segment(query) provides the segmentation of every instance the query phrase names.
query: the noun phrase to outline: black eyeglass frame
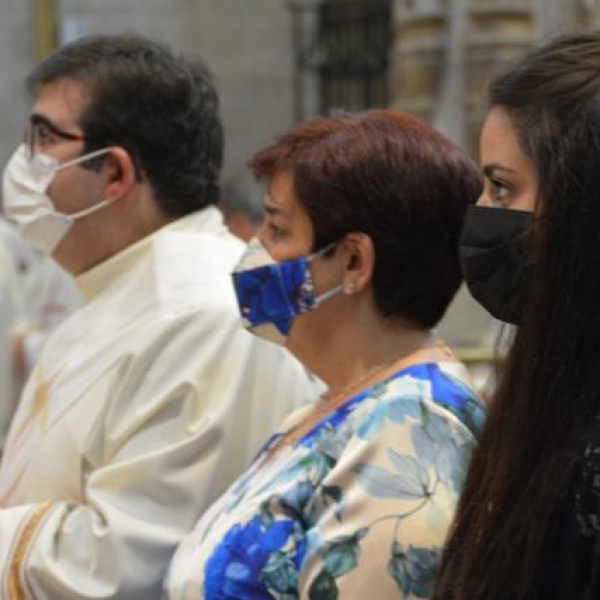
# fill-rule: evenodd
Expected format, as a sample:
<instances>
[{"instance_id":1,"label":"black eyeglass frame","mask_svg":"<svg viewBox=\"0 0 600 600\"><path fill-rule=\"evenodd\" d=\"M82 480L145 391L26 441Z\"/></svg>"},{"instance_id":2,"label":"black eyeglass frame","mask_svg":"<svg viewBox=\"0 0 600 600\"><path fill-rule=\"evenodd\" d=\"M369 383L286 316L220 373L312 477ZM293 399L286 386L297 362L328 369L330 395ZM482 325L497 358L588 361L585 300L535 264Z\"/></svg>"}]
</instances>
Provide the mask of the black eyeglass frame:
<instances>
[{"instance_id":1,"label":"black eyeglass frame","mask_svg":"<svg viewBox=\"0 0 600 600\"><path fill-rule=\"evenodd\" d=\"M29 151L29 156L33 157L35 153L34 144L34 132L37 125L41 124L48 128L52 134L62 139L69 141L80 141L109 146L117 146L122 147L131 155L136 171L136 177L140 178L140 168L136 154L122 144L104 139L94 138L84 134L66 132L57 127L52 121L43 115L37 114L30 115L29 123L24 134L24 141Z\"/></svg>"}]
</instances>

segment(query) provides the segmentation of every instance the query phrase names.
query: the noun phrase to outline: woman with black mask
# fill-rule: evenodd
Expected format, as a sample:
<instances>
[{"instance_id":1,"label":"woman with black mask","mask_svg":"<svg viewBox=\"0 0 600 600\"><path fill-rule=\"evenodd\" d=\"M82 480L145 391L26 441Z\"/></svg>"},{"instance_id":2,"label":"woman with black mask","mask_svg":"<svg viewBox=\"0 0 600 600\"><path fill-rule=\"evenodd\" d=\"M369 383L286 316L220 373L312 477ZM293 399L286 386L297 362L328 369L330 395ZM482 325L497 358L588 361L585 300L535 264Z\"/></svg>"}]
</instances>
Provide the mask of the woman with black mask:
<instances>
[{"instance_id":1,"label":"woman with black mask","mask_svg":"<svg viewBox=\"0 0 600 600\"><path fill-rule=\"evenodd\" d=\"M496 317L518 325L479 447L474 455L459 508L447 543L435 595L438 600L588 599L600 597L600 93L600 33L564 37L530 54L517 66L494 81L490 91L490 110L481 135L481 157L486 184L478 205L470 208L462 235L461 252L467 282L475 298Z\"/></svg>"}]
</instances>

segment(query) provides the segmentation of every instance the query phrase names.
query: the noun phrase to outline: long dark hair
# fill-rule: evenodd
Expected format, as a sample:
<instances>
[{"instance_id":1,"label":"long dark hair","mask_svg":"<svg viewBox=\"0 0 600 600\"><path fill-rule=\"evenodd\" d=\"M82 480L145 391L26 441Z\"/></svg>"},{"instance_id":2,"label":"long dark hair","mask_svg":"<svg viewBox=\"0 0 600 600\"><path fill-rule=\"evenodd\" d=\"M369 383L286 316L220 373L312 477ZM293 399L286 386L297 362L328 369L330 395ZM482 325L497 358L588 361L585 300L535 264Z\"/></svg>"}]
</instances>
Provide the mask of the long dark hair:
<instances>
[{"instance_id":1,"label":"long dark hair","mask_svg":"<svg viewBox=\"0 0 600 600\"><path fill-rule=\"evenodd\" d=\"M490 89L490 105L507 111L524 152L532 160L539 184L531 243L536 263L531 275L522 322L511 348L479 447L475 452L442 563L434 598L460 600L529 599L539 598L545 543L558 502L568 491L569 473L580 448L586 427L600 408L600 34L565 36L531 53L520 64L494 81Z\"/></svg>"}]
</instances>

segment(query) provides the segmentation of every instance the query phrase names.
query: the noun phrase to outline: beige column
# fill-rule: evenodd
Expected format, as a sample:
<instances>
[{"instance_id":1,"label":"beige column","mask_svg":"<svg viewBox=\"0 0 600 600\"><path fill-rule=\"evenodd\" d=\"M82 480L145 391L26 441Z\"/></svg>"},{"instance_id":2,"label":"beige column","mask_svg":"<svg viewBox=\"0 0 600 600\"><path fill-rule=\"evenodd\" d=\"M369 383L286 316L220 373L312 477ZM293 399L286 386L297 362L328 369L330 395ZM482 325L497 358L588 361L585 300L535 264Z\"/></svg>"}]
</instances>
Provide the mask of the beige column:
<instances>
[{"instance_id":1,"label":"beige column","mask_svg":"<svg viewBox=\"0 0 600 600\"><path fill-rule=\"evenodd\" d=\"M479 134L486 110L485 99L487 87L492 79L507 68L532 48L535 41L535 12L532 0L470 0L470 24L466 57L466 79L467 83L465 111L468 116L466 139L466 147L476 156L478 152L478 142Z\"/></svg>"},{"instance_id":2,"label":"beige column","mask_svg":"<svg viewBox=\"0 0 600 600\"><path fill-rule=\"evenodd\" d=\"M444 1L417 0L413 2L399 1L394 5L393 38L390 65L390 89L393 108L407 112L432 123L434 118L437 98L441 85L441 80L444 63L444 48L446 32L446 19Z\"/></svg>"},{"instance_id":3,"label":"beige column","mask_svg":"<svg viewBox=\"0 0 600 600\"><path fill-rule=\"evenodd\" d=\"M393 107L409 112L442 128L459 143L475 154L477 150L477 139L483 116L482 103L486 87L491 77L506 67L530 48L535 38L534 0L420 0L416 1L398 0L395 5L394 38L391 57L390 86Z\"/></svg>"},{"instance_id":4,"label":"beige column","mask_svg":"<svg viewBox=\"0 0 600 600\"><path fill-rule=\"evenodd\" d=\"M33 54L36 62L44 58L56 48L57 42L57 19L56 4L55 0L33 0L32 4L33 10L32 20L33 28L33 44L34 50Z\"/></svg>"}]
</instances>

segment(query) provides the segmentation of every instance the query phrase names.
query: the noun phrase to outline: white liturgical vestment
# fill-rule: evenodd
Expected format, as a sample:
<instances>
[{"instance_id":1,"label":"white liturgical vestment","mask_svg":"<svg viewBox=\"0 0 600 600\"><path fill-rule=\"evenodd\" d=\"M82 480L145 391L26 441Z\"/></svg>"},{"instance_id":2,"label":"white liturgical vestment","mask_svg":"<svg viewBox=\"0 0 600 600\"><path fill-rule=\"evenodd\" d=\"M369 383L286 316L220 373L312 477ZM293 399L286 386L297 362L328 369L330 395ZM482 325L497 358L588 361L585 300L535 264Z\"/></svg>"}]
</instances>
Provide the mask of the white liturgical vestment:
<instances>
[{"instance_id":1,"label":"white liturgical vestment","mask_svg":"<svg viewBox=\"0 0 600 600\"><path fill-rule=\"evenodd\" d=\"M315 393L302 367L282 349L252 336L242 328L229 274L245 247L225 230L218 209L208 208L169 225L80 276L77 281L86 303L52 333L28 382L10 430L0 473L0 599L54 600L95 599L150 600L160 597L162 580L175 547L210 502L238 475L285 414Z\"/></svg>"},{"instance_id":2,"label":"white liturgical vestment","mask_svg":"<svg viewBox=\"0 0 600 600\"><path fill-rule=\"evenodd\" d=\"M0 215L0 454L3 448L10 423L28 373L32 368L50 332L81 304L81 298L72 276L61 268L53 259L34 249L20 237L12 225ZM15 338L22 338L25 367L24 372L20 372L14 359L13 346Z\"/></svg>"},{"instance_id":3,"label":"white liturgical vestment","mask_svg":"<svg viewBox=\"0 0 600 600\"><path fill-rule=\"evenodd\" d=\"M24 350L25 366L28 372L32 369L50 332L55 328L82 304L82 299L73 277L59 266L53 259L37 251L33 251L33 255L27 265L27 270L24 276L25 308L22 330L15 333L24 335Z\"/></svg>"}]
</instances>

